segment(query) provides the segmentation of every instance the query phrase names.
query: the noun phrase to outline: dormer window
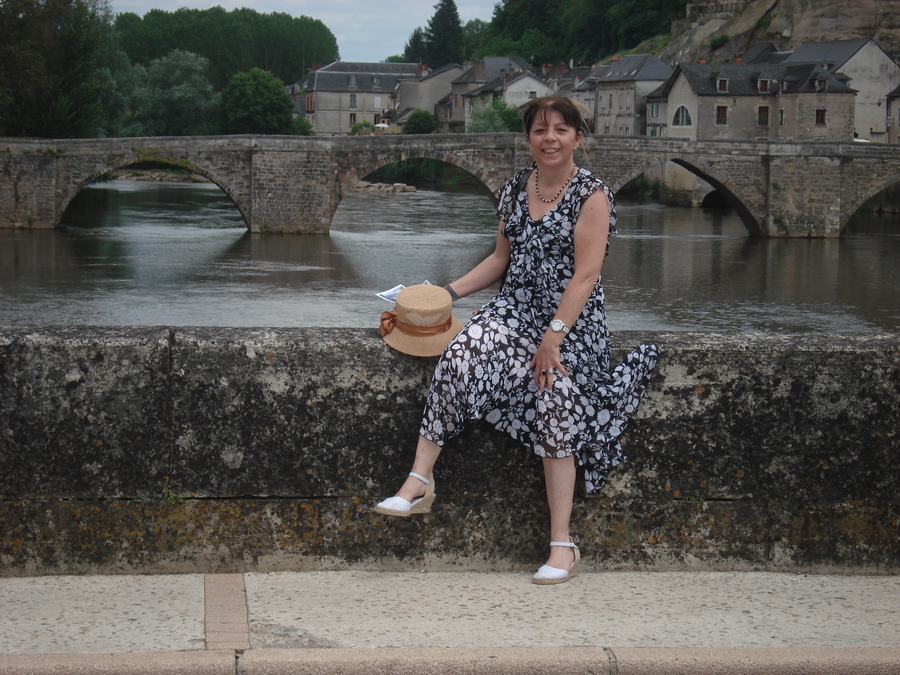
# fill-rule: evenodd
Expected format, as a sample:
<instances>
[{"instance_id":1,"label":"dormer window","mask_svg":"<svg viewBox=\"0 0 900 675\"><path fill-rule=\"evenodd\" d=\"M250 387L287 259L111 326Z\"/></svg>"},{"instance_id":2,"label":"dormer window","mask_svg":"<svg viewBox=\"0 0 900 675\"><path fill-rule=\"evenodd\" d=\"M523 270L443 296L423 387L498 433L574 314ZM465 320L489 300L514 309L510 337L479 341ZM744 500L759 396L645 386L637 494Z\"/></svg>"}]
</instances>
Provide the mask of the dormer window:
<instances>
[{"instance_id":1,"label":"dormer window","mask_svg":"<svg viewBox=\"0 0 900 675\"><path fill-rule=\"evenodd\" d=\"M827 81L824 79L817 79L815 83L815 88L817 93L823 93L827 92Z\"/></svg>"},{"instance_id":2,"label":"dormer window","mask_svg":"<svg viewBox=\"0 0 900 675\"><path fill-rule=\"evenodd\" d=\"M726 78L717 78L716 87L717 91L721 93L728 93L728 86L729 80Z\"/></svg>"},{"instance_id":3,"label":"dormer window","mask_svg":"<svg viewBox=\"0 0 900 675\"><path fill-rule=\"evenodd\" d=\"M770 80L766 79L759 79L758 82L758 89L759 93L769 93L770 89Z\"/></svg>"}]
</instances>

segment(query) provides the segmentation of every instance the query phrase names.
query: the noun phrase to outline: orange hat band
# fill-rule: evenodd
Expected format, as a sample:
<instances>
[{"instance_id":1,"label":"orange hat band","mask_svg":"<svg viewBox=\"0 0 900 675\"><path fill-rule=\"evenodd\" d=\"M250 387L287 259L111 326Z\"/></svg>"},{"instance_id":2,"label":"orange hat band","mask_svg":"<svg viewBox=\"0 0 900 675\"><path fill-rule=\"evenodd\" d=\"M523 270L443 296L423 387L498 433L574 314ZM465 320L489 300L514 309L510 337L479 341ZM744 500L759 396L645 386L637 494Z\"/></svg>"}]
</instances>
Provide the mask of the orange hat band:
<instances>
[{"instance_id":1,"label":"orange hat band","mask_svg":"<svg viewBox=\"0 0 900 675\"><path fill-rule=\"evenodd\" d=\"M392 332L395 327L401 332L414 337L427 337L439 335L449 330L452 324L452 316L442 323L428 326L420 326L407 323L398 320L396 312L386 311L381 314L380 333L382 337Z\"/></svg>"}]
</instances>

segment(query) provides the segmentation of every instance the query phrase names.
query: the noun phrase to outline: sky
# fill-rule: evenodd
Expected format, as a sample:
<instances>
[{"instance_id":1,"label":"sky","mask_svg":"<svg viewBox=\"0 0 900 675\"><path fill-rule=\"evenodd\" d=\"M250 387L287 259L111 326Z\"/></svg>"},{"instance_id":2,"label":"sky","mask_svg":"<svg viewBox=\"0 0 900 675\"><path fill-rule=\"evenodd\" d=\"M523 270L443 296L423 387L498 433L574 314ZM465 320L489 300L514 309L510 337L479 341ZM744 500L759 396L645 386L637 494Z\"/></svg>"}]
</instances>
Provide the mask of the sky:
<instances>
[{"instance_id":1,"label":"sky","mask_svg":"<svg viewBox=\"0 0 900 675\"><path fill-rule=\"evenodd\" d=\"M425 28L433 14L437 0L191 0L112 0L112 8L115 13L132 12L141 15L152 9L174 11L180 7L203 9L218 5L227 10L239 7L248 7L262 13L285 13L295 16L305 15L322 21L336 37L342 61L361 62L379 62L390 56L401 54L413 30L418 27ZM456 5L463 25L471 19L490 21L497 0L456 0Z\"/></svg>"}]
</instances>

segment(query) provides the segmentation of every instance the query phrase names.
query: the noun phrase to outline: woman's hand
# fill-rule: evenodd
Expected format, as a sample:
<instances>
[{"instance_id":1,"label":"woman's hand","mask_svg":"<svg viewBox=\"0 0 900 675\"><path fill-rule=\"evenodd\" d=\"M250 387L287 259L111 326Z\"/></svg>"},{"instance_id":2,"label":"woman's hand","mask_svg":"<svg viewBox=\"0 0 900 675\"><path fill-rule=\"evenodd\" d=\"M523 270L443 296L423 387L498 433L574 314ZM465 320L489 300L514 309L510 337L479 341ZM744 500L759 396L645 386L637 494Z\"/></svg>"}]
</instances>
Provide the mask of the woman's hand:
<instances>
[{"instance_id":1,"label":"woman's hand","mask_svg":"<svg viewBox=\"0 0 900 675\"><path fill-rule=\"evenodd\" d=\"M538 349L530 363L530 367L535 370L534 381L541 393L552 388L555 375L568 376L568 372L560 360L560 346L563 334L548 330L545 334Z\"/></svg>"}]
</instances>

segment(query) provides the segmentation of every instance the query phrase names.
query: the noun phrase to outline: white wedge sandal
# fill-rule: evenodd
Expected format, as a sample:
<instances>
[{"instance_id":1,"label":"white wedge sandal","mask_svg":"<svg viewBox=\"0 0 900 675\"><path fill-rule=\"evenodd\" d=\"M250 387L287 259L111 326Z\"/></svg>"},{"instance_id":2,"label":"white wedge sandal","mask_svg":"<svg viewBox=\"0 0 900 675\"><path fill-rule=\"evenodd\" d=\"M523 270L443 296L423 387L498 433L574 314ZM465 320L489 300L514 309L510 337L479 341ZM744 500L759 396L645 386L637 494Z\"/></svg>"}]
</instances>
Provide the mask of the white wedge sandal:
<instances>
[{"instance_id":1,"label":"white wedge sandal","mask_svg":"<svg viewBox=\"0 0 900 675\"><path fill-rule=\"evenodd\" d=\"M394 496L384 500L376 505L373 510L377 513L388 516L405 517L412 515L429 513L435 497L434 482L434 476L429 479L415 472L410 472L409 476L416 478L426 484L426 490L425 495L410 502L400 496Z\"/></svg>"},{"instance_id":2,"label":"white wedge sandal","mask_svg":"<svg viewBox=\"0 0 900 675\"><path fill-rule=\"evenodd\" d=\"M573 548L575 556L572 564L568 570L552 567L546 564L541 566L533 576L533 583L541 585L547 585L563 583L575 576L580 562L580 551L573 541L565 542L555 542L551 541L549 546Z\"/></svg>"}]
</instances>

